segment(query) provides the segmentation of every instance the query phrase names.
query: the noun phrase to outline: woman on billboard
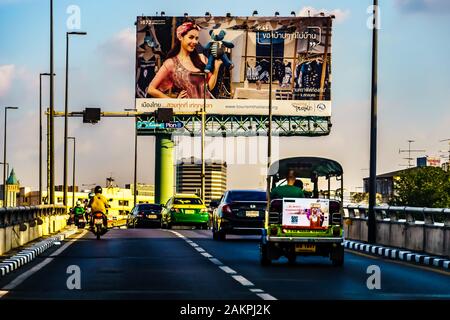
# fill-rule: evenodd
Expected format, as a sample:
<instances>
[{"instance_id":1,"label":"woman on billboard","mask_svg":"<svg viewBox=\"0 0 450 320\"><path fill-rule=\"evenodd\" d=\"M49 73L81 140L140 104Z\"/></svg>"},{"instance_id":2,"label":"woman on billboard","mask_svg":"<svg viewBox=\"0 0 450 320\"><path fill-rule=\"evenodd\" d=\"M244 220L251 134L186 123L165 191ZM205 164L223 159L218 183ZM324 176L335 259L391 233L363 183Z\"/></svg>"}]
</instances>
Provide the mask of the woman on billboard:
<instances>
[{"instance_id":1,"label":"woman on billboard","mask_svg":"<svg viewBox=\"0 0 450 320\"><path fill-rule=\"evenodd\" d=\"M185 22L177 28L174 45L167 55L167 58L151 82L148 88L148 93L151 97L158 98L174 98L168 95L170 91L176 93L175 98L204 98L204 75L200 74L205 68L207 60L205 56L197 52L197 47L199 43L199 33L200 27L192 22ZM223 60L216 59L214 65L214 71L207 74L207 85L209 90L212 90L216 84L218 72ZM213 97L207 89L207 98L213 98Z\"/></svg>"}]
</instances>

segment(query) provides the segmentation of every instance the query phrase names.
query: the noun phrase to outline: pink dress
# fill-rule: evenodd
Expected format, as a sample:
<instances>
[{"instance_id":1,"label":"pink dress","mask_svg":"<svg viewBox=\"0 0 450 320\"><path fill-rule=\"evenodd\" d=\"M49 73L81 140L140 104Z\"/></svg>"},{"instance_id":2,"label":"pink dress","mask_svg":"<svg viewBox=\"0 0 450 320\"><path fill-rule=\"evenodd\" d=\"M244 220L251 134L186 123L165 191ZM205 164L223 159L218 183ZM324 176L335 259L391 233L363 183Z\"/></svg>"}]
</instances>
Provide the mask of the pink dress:
<instances>
[{"instance_id":1,"label":"pink dress","mask_svg":"<svg viewBox=\"0 0 450 320\"><path fill-rule=\"evenodd\" d=\"M199 71L193 71L188 69L182 65L177 56L167 59L153 79L150 85L156 88L167 95L171 88L173 92L179 92L183 90L186 90L188 98L203 98L204 87L204 77L201 75L192 75L193 72L201 72ZM207 98L212 98L211 94L207 90ZM208 80L211 75L212 74L208 73Z\"/></svg>"}]
</instances>

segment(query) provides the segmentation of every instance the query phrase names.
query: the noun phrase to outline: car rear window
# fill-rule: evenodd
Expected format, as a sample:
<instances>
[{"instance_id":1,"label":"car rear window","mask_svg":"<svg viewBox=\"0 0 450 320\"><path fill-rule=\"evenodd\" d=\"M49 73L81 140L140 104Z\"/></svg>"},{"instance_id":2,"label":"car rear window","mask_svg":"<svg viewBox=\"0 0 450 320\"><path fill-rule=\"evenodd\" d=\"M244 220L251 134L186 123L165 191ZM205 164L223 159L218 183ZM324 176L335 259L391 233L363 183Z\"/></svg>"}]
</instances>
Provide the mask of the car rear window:
<instances>
[{"instance_id":1,"label":"car rear window","mask_svg":"<svg viewBox=\"0 0 450 320\"><path fill-rule=\"evenodd\" d=\"M265 201L267 200L266 196L266 192L262 191L232 191L234 192L229 192L228 198L227 200L231 202L236 201Z\"/></svg>"},{"instance_id":2,"label":"car rear window","mask_svg":"<svg viewBox=\"0 0 450 320\"><path fill-rule=\"evenodd\" d=\"M161 206L160 205L150 204L142 204L138 206L139 210L160 210L161 208Z\"/></svg>"},{"instance_id":3,"label":"car rear window","mask_svg":"<svg viewBox=\"0 0 450 320\"><path fill-rule=\"evenodd\" d=\"M174 204L194 205L199 205L203 204L201 199L199 198L175 198L174 200Z\"/></svg>"}]
</instances>

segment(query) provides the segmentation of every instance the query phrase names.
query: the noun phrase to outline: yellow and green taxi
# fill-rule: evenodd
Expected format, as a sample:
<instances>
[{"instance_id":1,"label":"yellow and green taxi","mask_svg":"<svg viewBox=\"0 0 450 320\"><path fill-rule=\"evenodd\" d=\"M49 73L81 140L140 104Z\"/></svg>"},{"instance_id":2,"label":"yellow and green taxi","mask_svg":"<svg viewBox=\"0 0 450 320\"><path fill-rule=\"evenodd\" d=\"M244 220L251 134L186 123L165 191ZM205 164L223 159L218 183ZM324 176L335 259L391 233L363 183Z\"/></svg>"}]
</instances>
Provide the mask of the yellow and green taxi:
<instances>
[{"instance_id":1,"label":"yellow and green taxi","mask_svg":"<svg viewBox=\"0 0 450 320\"><path fill-rule=\"evenodd\" d=\"M202 229L207 229L209 218L208 210L206 206L201 199L201 198L194 194L176 194L172 197L171 197L163 207L162 211L161 228L171 228L175 225L179 225L196 226Z\"/></svg>"}]
</instances>

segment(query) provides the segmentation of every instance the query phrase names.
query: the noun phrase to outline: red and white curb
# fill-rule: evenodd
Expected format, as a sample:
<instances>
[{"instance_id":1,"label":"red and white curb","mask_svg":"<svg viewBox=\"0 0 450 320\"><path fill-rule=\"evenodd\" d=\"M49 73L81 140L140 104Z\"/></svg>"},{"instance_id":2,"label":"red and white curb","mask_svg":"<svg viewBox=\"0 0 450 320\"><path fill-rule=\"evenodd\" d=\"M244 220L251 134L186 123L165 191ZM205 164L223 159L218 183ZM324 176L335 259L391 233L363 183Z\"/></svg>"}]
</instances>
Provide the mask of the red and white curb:
<instances>
[{"instance_id":1,"label":"red and white curb","mask_svg":"<svg viewBox=\"0 0 450 320\"><path fill-rule=\"evenodd\" d=\"M395 248L382 246L378 245L373 245L355 241L345 240L344 243L344 247L348 249L362 252L383 257L384 258L409 262L411 262L422 265L438 267L443 269L450 270L450 260L446 259L442 257L430 256L426 254L422 254L402 249Z\"/></svg>"},{"instance_id":2,"label":"red and white curb","mask_svg":"<svg viewBox=\"0 0 450 320\"><path fill-rule=\"evenodd\" d=\"M33 245L21 251L15 255L11 257L0 262L0 276L4 276L11 272L28 263L35 259L38 255L42 253L46 250L54 245L59 245L61 241L77 232L77 229L70 229L55 236L48 238Z\"/></svg>"}]
</instances>

